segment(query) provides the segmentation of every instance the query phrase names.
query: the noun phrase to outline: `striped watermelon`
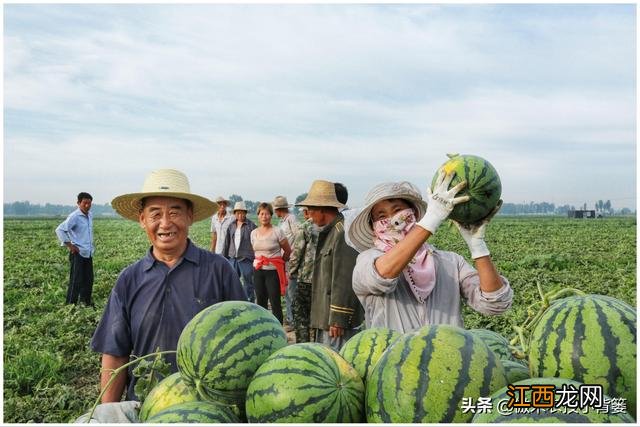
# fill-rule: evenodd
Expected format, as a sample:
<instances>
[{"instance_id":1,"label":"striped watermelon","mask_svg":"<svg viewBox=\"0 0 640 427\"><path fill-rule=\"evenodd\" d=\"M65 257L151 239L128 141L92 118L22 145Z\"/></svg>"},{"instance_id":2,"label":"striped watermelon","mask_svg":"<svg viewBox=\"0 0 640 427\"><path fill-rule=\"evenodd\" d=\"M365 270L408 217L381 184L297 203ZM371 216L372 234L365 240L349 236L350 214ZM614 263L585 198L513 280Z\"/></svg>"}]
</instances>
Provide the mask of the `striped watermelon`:
<instances>
[{"instance_id":1,"label":"striped watermelon","mask_svg":"<svg viewBox=\"0 0 640 427\"><path fill-rule=\"evenodd\" d=\"M139 415L139 419L144 422L148 418L165 409L176 404L199 400L197 394L184 383L179 371L165 378L155 386L144 400L140 408Z\"/></svg>"},{"instance_id":2,"label":"striped watermelon","mask_svg":"<svg viewBox=\"0 0 640 427\"><path fill-rule=\"evenodd\" d=\"M444 169L446 174L455 171L455 175L450 185L451 188L462 181L467 181L466 187L458 193L456 197L469 195L471 200L456 205L448 217L463 224L473 224L478 222L488 215L496 207L501 196L501 183L499 175L493 166L486 160L480 157L472 155L450 155L450 159L439 168L433 178L431 187L433 191L440 170Z\"/></svg>"},{"instance_id":3,"label":"striped watermelon","mask_svg":"<svg viewBox=\"0 0 640 427\"><path fill-rule=\"evenodd\" d=\"M602 384L605 393L613 397L622 397L627 399L627 407L632 415L636 414L636 323L637 319L635 309L623 302L611 297L599 295L585 295L566 298L555 301L544 313L533 329L530 339L529 364L532 377L557 377L568 378L587 384Z\"/></svg>"},{"instance_id":4,"label":"striped watermelon","mask_svg":"<svg viewBox=\"0 0 640 427\"><path fill-rule=\"evenodd\" d=\"M178 368L186 384L196 390L202 399L230 405L242 405L247 387L253 375L260 365L274 352L287 344L286 335L280 323L271 312L253 303L242 301L227 301L212 305L199 313L186 325L178 340L176 357Z\"/></svg>"},{"instance_id":5,"label":"striped watermelon","mask_svg":"<svg viewBox=\"0 0 640 427\"><path fill-rule=\"evenodd\" d=\"M509 360L501 360L502 365L504 369L508 384L512 384L518 381L530 378L530 376L528 367L520 363Z\"/></svg>"},{"instance_id":6,"label":"striped watermelon","mask_svg":"<svg viewBox=\"0 0 640 427\"><path fill-rule=\"evenodd\" d=\"M371 328L360 332L351 338L344 344L340 350L340 355L352 365L360 375L364 382L369 373L373 368L384 351L397 339L403 334L386 328Z\"/></svg>"},{"instance_id":7,"label":"striped watermelon","mask_svg":"<svg viewBox=\"0 0 640 427\"><path fill-rule=\"evenodd\" d=\"M492 407L490 412L477 412L473 417L472 422L485 424L494 423L514 423L519 424L546 423L569 423L584 424L595 423L599 424L610 423L634 423L633 419L627 412L609 413L604 409L601 413L592 407L586 408L576 408L577 399L572 403L573 408L562 403L567 393L554 393L554 408L521 408L517 409L506 407L511 398L508 394L508 388L504 387L491 396ZM533 389L526 387L523 400L520 395L521 386L544 385L552 385L557 390L567 389L572 386L579 392L581 383L571 380L560 378L531 378L511 384L514 388L512 394L516 402L531 402ZM610 398L603 395L603 401Z\"/></svg>"},{"instance_id":8,"label":"striped watermelon","mask_svg":"<svg viewBox=\"0 0 640 427\"><path fill-rule=\"evenodd\" d=\"M287 346L271 355L257 371L247 390L246 403L246 413L249 423L357 423L363 421L364 385L357 371L337 353L328 347L317 343L301 343Z\"/></svg>"},{"instance_id":9,"label":"striped watermelon","mask_svg":"<svg viewBox=\"0 0 640 427\"><path fill-rule=\"evenodd\" d=\"M506 378L500 361L485 343L469 331L450 325L431 325L403 336L386 350L369 376L366 386L366 401L367 421L377 423L418 423L469 422L474 414L462 412L461 405L463 398L471 398L475 400L482 396L486 396L506 385Z\"/></svg>"},{"instance_id":10,"label":"striped watermelon","mask_svg":"<svg viewBox=\"0 0 640 427\"><path fill-rule=\"evenodd\" d=\"M199 401L187 402L171 406L161 411L147 419L146 423L160 424L163 423L203 423L210 424L233 423L239 423L240 421L229 408L209 402Z\"/></svg>"},{"instance_id":11,"label":"striped watermelon","mask_svg":"<svg viewBox=\"0 0 640 427\"><path fill-rule=\"evenodd\" d=\"M526 365L527 361L523 359L518 359L513 356L508 340L503 336L498 333L488 329L479 329L470 329L469 331L473 333L485 342L496 354L502 361L508 360L511 361Z\"/></svg>"}]
</instances>

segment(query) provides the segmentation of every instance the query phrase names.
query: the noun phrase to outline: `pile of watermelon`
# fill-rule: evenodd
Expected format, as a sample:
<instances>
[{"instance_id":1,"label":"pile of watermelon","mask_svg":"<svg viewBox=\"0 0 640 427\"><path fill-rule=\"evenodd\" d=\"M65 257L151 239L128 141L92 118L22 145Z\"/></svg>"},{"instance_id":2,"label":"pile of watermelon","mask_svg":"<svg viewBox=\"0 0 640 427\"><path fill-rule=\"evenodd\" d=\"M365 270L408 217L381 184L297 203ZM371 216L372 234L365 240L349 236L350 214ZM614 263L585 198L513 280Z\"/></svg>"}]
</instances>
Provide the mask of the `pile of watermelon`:
<instances>
[{"instance_id":1,"label":"pile of watermelon","mask_svg":"<svg viewBox=\"0 0 640 427\"><path fill-rule=\"evenodd\" d=\"M177 358L179 372L167 377L152 390L140 407L140 420L152 423L449 423L545 422L608 423L633 423L635 414L636 353L635 310L619 300L599 295L564 298L553 303L539 320L531 335L528 359L516 359L506 338L488 329L467 330L449 325L429 325L405 335L385 328L366 329L346 342L339 353L318 343L286 344L286 336L280 324L269 311L249 302L224 302L205 309L186 326L179 340ZM603 386L603 399L626 399L627 407L614 411L576 410L559 402L559 410L505 415L498 407L509 399L510 388L538 385L579 388L582 384ZM480 412L465 410L466 401L477 402L482 398L490 398L491 410Z\"/></svg>"}]
</instances>

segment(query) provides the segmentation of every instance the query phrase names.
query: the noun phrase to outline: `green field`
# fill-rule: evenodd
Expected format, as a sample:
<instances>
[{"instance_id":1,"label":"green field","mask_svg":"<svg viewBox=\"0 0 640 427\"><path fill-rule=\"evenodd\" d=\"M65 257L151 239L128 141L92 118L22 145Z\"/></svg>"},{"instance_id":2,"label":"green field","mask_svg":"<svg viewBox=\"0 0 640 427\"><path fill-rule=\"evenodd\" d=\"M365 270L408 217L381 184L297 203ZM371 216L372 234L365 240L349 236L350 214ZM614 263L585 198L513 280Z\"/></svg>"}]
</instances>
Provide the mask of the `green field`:
<instances>
[{"instance_id":1,"label":"green field","mask_svg":"<svg viewBox=\"0 0 640 427\"><path fill-rule=\"evenodd\" d=\"M68 276L67 250L58 245L54 230L61 219L4 219L4 423L44 422L66 423L88 410L98 395L99 355L89 351L89 342L115 280L122 269L142 256L149 247L146 236L137 223L118 219L96 220L94 224L97 251L94 260L95 278L94 295L96 309L64 305ZM527 315L527 308L540 300L536 285L540 284L545 292L570 287L590 293L610 295L636 306L636 218L610 218L594 220L575 220L552 217L519 218L513 217L496 217L487 231L487 240L497 267L510 281L515 293L513 308L507 314L497 317L484 317L465 309L466 326L490 328L507 336L513 335L512 326L523 322ZM468 257L467 248L455 229L443 226L431 242L439 248L458 252ZM209 221L201 221L191 228L191 239L201 247L209 248Z\"/></svg>"}]
</instances>

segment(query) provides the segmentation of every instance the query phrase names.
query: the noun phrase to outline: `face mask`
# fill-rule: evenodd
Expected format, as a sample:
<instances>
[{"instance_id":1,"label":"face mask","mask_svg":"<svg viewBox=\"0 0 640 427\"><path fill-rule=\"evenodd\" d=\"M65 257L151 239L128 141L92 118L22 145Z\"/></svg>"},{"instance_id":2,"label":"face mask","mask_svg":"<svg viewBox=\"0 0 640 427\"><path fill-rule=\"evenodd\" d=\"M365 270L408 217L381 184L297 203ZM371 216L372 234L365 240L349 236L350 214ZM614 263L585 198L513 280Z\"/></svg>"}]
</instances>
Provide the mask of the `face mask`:
<instances>
[{"instance_id":1,"label":"face mask","mask_svg":"<svg viewBox=\"0 0 640 427\"><path fill-rule=\"evenodd\" d=\"M416 253L414 257L403 270L403 274L412 293L418 302L423 304L434 288L436 279L435 268L435 264L432 256L430 256L431 248L428 244L424 243ZM415 214L412 209L404 209L391 217L377 221L373 224L374 236L374 244L376 248L386 253L405 237L408 232L412 229L416 222Z\"/></svg>"},{"instance_id":2,"label":"face mask","mask_svg":"<svg viewBox=\"0 0 640 427\"><path fill-rule=\"evenodd\" d=\"M385 252L392 247L396 245L399 241L403 239L409 231L415 224L416 220L415 215L412 209L408 208L400 211L393 215L392 217L379 220L373 223L374 239L376 247Z\"/></svg>"}]
</instances>

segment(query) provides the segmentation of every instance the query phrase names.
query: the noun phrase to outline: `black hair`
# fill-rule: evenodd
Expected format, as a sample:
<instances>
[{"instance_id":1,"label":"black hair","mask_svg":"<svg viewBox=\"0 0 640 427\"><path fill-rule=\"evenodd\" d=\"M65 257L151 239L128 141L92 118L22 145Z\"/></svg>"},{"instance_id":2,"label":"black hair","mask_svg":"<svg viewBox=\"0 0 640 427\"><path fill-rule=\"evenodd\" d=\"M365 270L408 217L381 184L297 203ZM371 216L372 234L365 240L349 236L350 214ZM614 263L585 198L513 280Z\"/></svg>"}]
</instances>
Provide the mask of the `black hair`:
<instances>
[{"instance_id":1,"label":"black hair","mask_svg":"<svg viewBox=\"0 0 640 427\"><path fill-rule=\"evenodd\" d=\"M83 200L86 199L93 200L92 196L89 193L85 192L80 192L77 196L77 203L79 203Z\"/></svg>"},{"instance_id":2,"label":"black hair","mask_svg":"<svg viewBox=\"0 0 640 427\"><path fill-rule=\"evenodd\" d=\"M334 183L334 187L336 195L337 200L342 204L346 204L348 199L348 191L346 187L341 183Z\"/></svg>"}]
</instances>

